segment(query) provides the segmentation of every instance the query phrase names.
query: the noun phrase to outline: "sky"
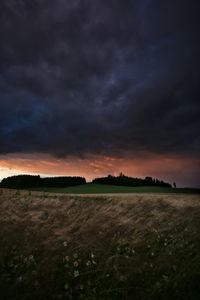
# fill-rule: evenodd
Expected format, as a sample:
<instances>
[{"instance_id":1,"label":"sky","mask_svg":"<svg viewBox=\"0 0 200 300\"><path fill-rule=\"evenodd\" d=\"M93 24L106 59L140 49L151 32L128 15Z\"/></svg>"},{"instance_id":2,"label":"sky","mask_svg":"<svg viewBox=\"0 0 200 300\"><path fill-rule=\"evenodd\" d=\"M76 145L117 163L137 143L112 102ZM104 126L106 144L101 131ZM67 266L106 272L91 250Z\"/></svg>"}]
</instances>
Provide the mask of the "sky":
<instances>
[{"instance_id":1,"label":"sky","mask_svg":"<svg viewBox=\"0 0 200 300\"><path fill-rule=\"evenodd\" d=\"M130 176L137 177L153 176L171 182L176 182L180 186L200 186L200 71L199 65L200 42L199 38L200 18L200 0L170 0L166 1L152 0L70 0L1 0L0 5L0 178L22 173L39 174L43 176L68 175L81 175L90 180L95 177L111 174L116 175L122 172Z\"/></svg>"}]
</instances>

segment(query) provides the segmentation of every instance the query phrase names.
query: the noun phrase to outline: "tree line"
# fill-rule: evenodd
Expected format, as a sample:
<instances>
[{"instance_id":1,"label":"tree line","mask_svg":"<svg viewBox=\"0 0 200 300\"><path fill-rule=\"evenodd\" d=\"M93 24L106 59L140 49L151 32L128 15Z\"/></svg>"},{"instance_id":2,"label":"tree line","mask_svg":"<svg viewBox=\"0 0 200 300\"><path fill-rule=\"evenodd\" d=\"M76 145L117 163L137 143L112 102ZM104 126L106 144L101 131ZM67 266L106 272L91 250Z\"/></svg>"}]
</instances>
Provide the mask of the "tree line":
<instances>
[{"instance_id":1,"label":"tree line","mask_svg":"<svg viewBox=\"0 0 200 300\"><path fill-rule=\"evenodd\" d=\"M162 180L155 179L151 177L145 177L145 179L129 177L121 173L119 176L115 176L109 175L106 177L96 178L91 182L98 184L114 185L125 186L130 186L134 187L139 186L151 186L168 187L172 187L171 184L167 183Z\"/></svg>"},{"instance_id":2,"label":"tree line","mask_svg":"<svg viewBox=\"0 0 200 300\"><path fill-rule=\"evenodd\" d=\"M61 177L48 177L42 178L38 175L16 175L18 176L13 176L3 179L0 184L0 188L5 188L22 189L42 187L49 188L61 188L79 185L86 184L86 179L83 177L71 177L67 176ZM145 179L129 177L121 173L117 176L108 175L107 177L95 178L91 183L100 184L112 185L125 186L130 186L134 187L141 186L151 186L168 187L172 187L171 184L167 183L162 180L155 179L150 177L143 178Z\"/></svg>"},{"instance_id":3,"label":"tree line","mask_svg":"<svg viewBox=\"0 0 200 300\"><path fill-rule=\"evenodd\" d=\"M55 187L60 188L72 186L85 184L86 183L86 179L82 177L50 177L42 178L38 175L16 175L18 176L13 176L6 178L5 178L1 181L0 186L1 188L5 188L22 189L36 187Z\"/></svg>"}]
</instances>

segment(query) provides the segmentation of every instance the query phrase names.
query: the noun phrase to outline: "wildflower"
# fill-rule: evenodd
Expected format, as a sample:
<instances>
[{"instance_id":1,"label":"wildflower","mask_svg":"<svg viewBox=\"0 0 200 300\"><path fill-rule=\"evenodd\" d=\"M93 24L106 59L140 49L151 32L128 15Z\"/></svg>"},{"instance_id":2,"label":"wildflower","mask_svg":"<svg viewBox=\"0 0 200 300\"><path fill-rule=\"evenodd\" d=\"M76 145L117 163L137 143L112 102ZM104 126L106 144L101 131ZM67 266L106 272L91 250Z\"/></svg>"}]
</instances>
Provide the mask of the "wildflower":
<instances>
[{"instance_id":1,"label":"wildflower","mask_svg":"<svg viewBox=\"0 0 200 300\"><path fill-rule=\"evenodd\" d=\"M76 260L74 263L75 268L76 266L77 268L79 264Z\"/></svg>"},{"instance_id":2,"label":"wildflower","mask_svg":"<svg viewBox=\"0 0 200 300\"><path fill-rule=\"evenodd\" d=\"M121 282L125 282L126 281L126 277L123 275L121 275L119 279L120 279Z\"/></svg>"},{"instance_id":3,"label":"wildflower","mask_svg":"<svg viewBox=\"0 0 200 300\"><path fill-rule=\"evenodd\" d=\"M96 265L96 261L92 260L92 262L95 266Z\"/></svg>"},{"instance_id":4,"label":"wildflower","mask_svg":"<svg viewBox=\"0 0 200 300\"><path fill-rule=\"evenodd\" d=\"M64 248L65 247L67 247L67 242L65 240L63 243Z\"/></svg>"},{"instance_id":5,"label":"wildflower","mask_svg":"<svg viewBox=\"0 0 200 300\"><path fill-rule=\"evenodd\" d=\"M31 262L34 262L34 257L35 256L31 255L30 254L29 259Z\"/></svg>"},{"instance_id":6,"label":"wildflower","mask_svg":"<svg viewBox=\"0 0 200 300\"><path fill-rule=\"evenodd\" d=\"M75 278L79 276L79 271L77 270L74 271L74 276Z\"/></svg>"},{"instance_id":7,"label":"wildflower","mask_svg":"<svg viewBox=\"0 0 200 300\"><path fill-rule=\"evenodd\" d=\"M153 251L151 254L153 257L155 255Z\"/></svg>"},{"instance_id":8,"label":"wildflower","mask_svg":"<svg viewBox=\"0 0 200 300\"><path fill-rule=\"evenodd\" d=\"M68 290L69 286L67 283L64 285L64 289L67 290Z\"/></svg>"},{"instance_id":9,"label":"wildflower","mask_svg":"<svg viewBox=\"0 0 200 300\"><path fill-rule=\"evenodd\" d=\"M161 284L158 280L156 283L156 287L159 288L161 287Z\"/></svg>"},{"instance_id":10,"label":"wildflower","mask_svg":"<svg viewBox=\"0 0 200 300\"><path fill-rule=\"evenodd\" d=\"M22 276L19 276L17 279L18 282L22 282L23 278Z\"/></svg>"},{"instance_id":11,"label":"wildflower","mask_svg":"<svg viewBox=\"0 0 200 300\"><path fill-rule=\"evenodd\" d=\"M165 282L168 282L169 278L168 276L164 275L163 274L163 278Z\"/></svg>"},{"instance_id":12,"label":"wildflower","mask_svg":"<svg viewBox=\"0 0 200 300\"><path fill-rule=\"evenodd\" d=\"M91 261L87 261L86 264L86 266L91 266Z\"/></svg>"},{"instance_id":13,"label":"wildflower","mask_svg":"<svg viewBox=\"0 0 200 300\"><path fill-rule=\"evenodd\" d=\"M69 259L69 256L65 256L64 260L65 258L65 262L66 260L68 263Z\"/></svg>"},{"instance_id":14,"label":"wildflower","mask_svg":"<svg viewBox=\"0 0 200 300\"><path fill-rule=\"evenodd\" d=\"M91 254L91 258L94 258L95 256L92 252Z\"/></svg>"},{"instance_id":15,"label":"wildflower","mask_svg":"<svg viewBox=\"0 0 200 300\"><path fill-rule=\"evenodd\" d=\"M135 255L135 251L136 250L132 249L132 254Z\"/></svg>"}]
</instances>

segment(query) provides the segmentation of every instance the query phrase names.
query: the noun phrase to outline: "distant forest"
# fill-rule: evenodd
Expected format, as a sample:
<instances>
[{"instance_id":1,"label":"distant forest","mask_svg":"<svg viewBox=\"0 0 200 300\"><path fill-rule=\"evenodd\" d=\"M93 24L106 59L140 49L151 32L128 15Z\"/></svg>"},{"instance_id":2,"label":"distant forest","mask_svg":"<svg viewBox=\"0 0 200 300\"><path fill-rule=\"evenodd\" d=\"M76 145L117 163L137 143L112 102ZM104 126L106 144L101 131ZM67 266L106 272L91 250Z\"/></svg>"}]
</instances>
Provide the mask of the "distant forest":
<instances>
[{"instance_id":1,"label":"distant forest","mask_svg":"<svg viewBox=\"0 0 200 300\"><path fill-rule=\"evenodd\" d=\"M42 178L38 175L39 176L27 175L20 175L16 176L5 178L1 181L0 186L2 188L24 189L36 187L61 188L79 185L86 184L86 179L82 177L50 177ZM155 179L151 177L146 177L145 179L129 177L121 173L119 176L115 176L109 175L107 177L95 178L91 183L98 184L114 185L123 186L129 186L133 187L142 186L151 186L168 187L172 187L171 184L165 182L161 180Z\"/></svg>"},{"instance_id":2,"label":"distant forest","mask_svg":"<svg viewBox=\"0 0 200 300\"><path fill-rule=\"evenodd\" d=\"M110 175L106 176L108 177L96 178L92 181L93 183L110 185L129 186L135 187L138 186L151 186L168 187L172 187L171 184L165 182L161 180L155 179L151 177L145 177L145 179L129 177L121 173L119 176L114 176Z\"/></svg>"},{"instance_id":3,"label":"distant forest","mask_svg":"<svg viewBox=\"0 0 200 300\"><path fill-rule=\"evenodd\" d=\"M85 178L81 177L50 177L42 178L38 175L39 176L27 175L20 175L16 176L12 176L7 178L5 178L1 181L0 186L1 188L5 188L22 189L36 187L56 187L60 188L79 185L85 184L86 182Z\"/></svg>"}]
</instances>

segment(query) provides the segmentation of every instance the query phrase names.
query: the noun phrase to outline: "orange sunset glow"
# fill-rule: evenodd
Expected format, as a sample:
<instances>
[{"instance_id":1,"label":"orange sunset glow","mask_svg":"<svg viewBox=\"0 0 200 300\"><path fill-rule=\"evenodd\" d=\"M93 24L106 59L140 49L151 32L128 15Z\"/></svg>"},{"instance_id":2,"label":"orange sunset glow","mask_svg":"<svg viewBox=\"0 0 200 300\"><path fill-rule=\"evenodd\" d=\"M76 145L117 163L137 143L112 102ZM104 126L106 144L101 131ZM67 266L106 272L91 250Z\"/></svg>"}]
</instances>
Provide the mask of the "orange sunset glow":
<instances>
[{"instance_id":1,"label":"orange sunset glow","mask_svg":"<svg viewBox=\"0 0 200 300\"><path fill-rule=\"evenodd\" d=\"M84 158L71 157L59 159L48 155L40 154L36 154L30 155L26 154L20 155L14 154L12 155L8 155L0 156L0 175L2 178L6 175L25 174L39 174L42 176L77 176L79 175L85 177L89 181L98 176L105 176L109 174L118 175L121 171L127 175L137 177L144 177L148 175L156 178L158 177L170 181L176 181L179 186L184 186L188 184L189 181L194 182L194 177L196 179L199 168L200 160L190 159L191 158L186 159L174 156L168 157L161 155L148 155L137 158L123 158L107 156L91 156ZM183 171L187 169L187 173Z\"/></svg>"}]
</instances>

